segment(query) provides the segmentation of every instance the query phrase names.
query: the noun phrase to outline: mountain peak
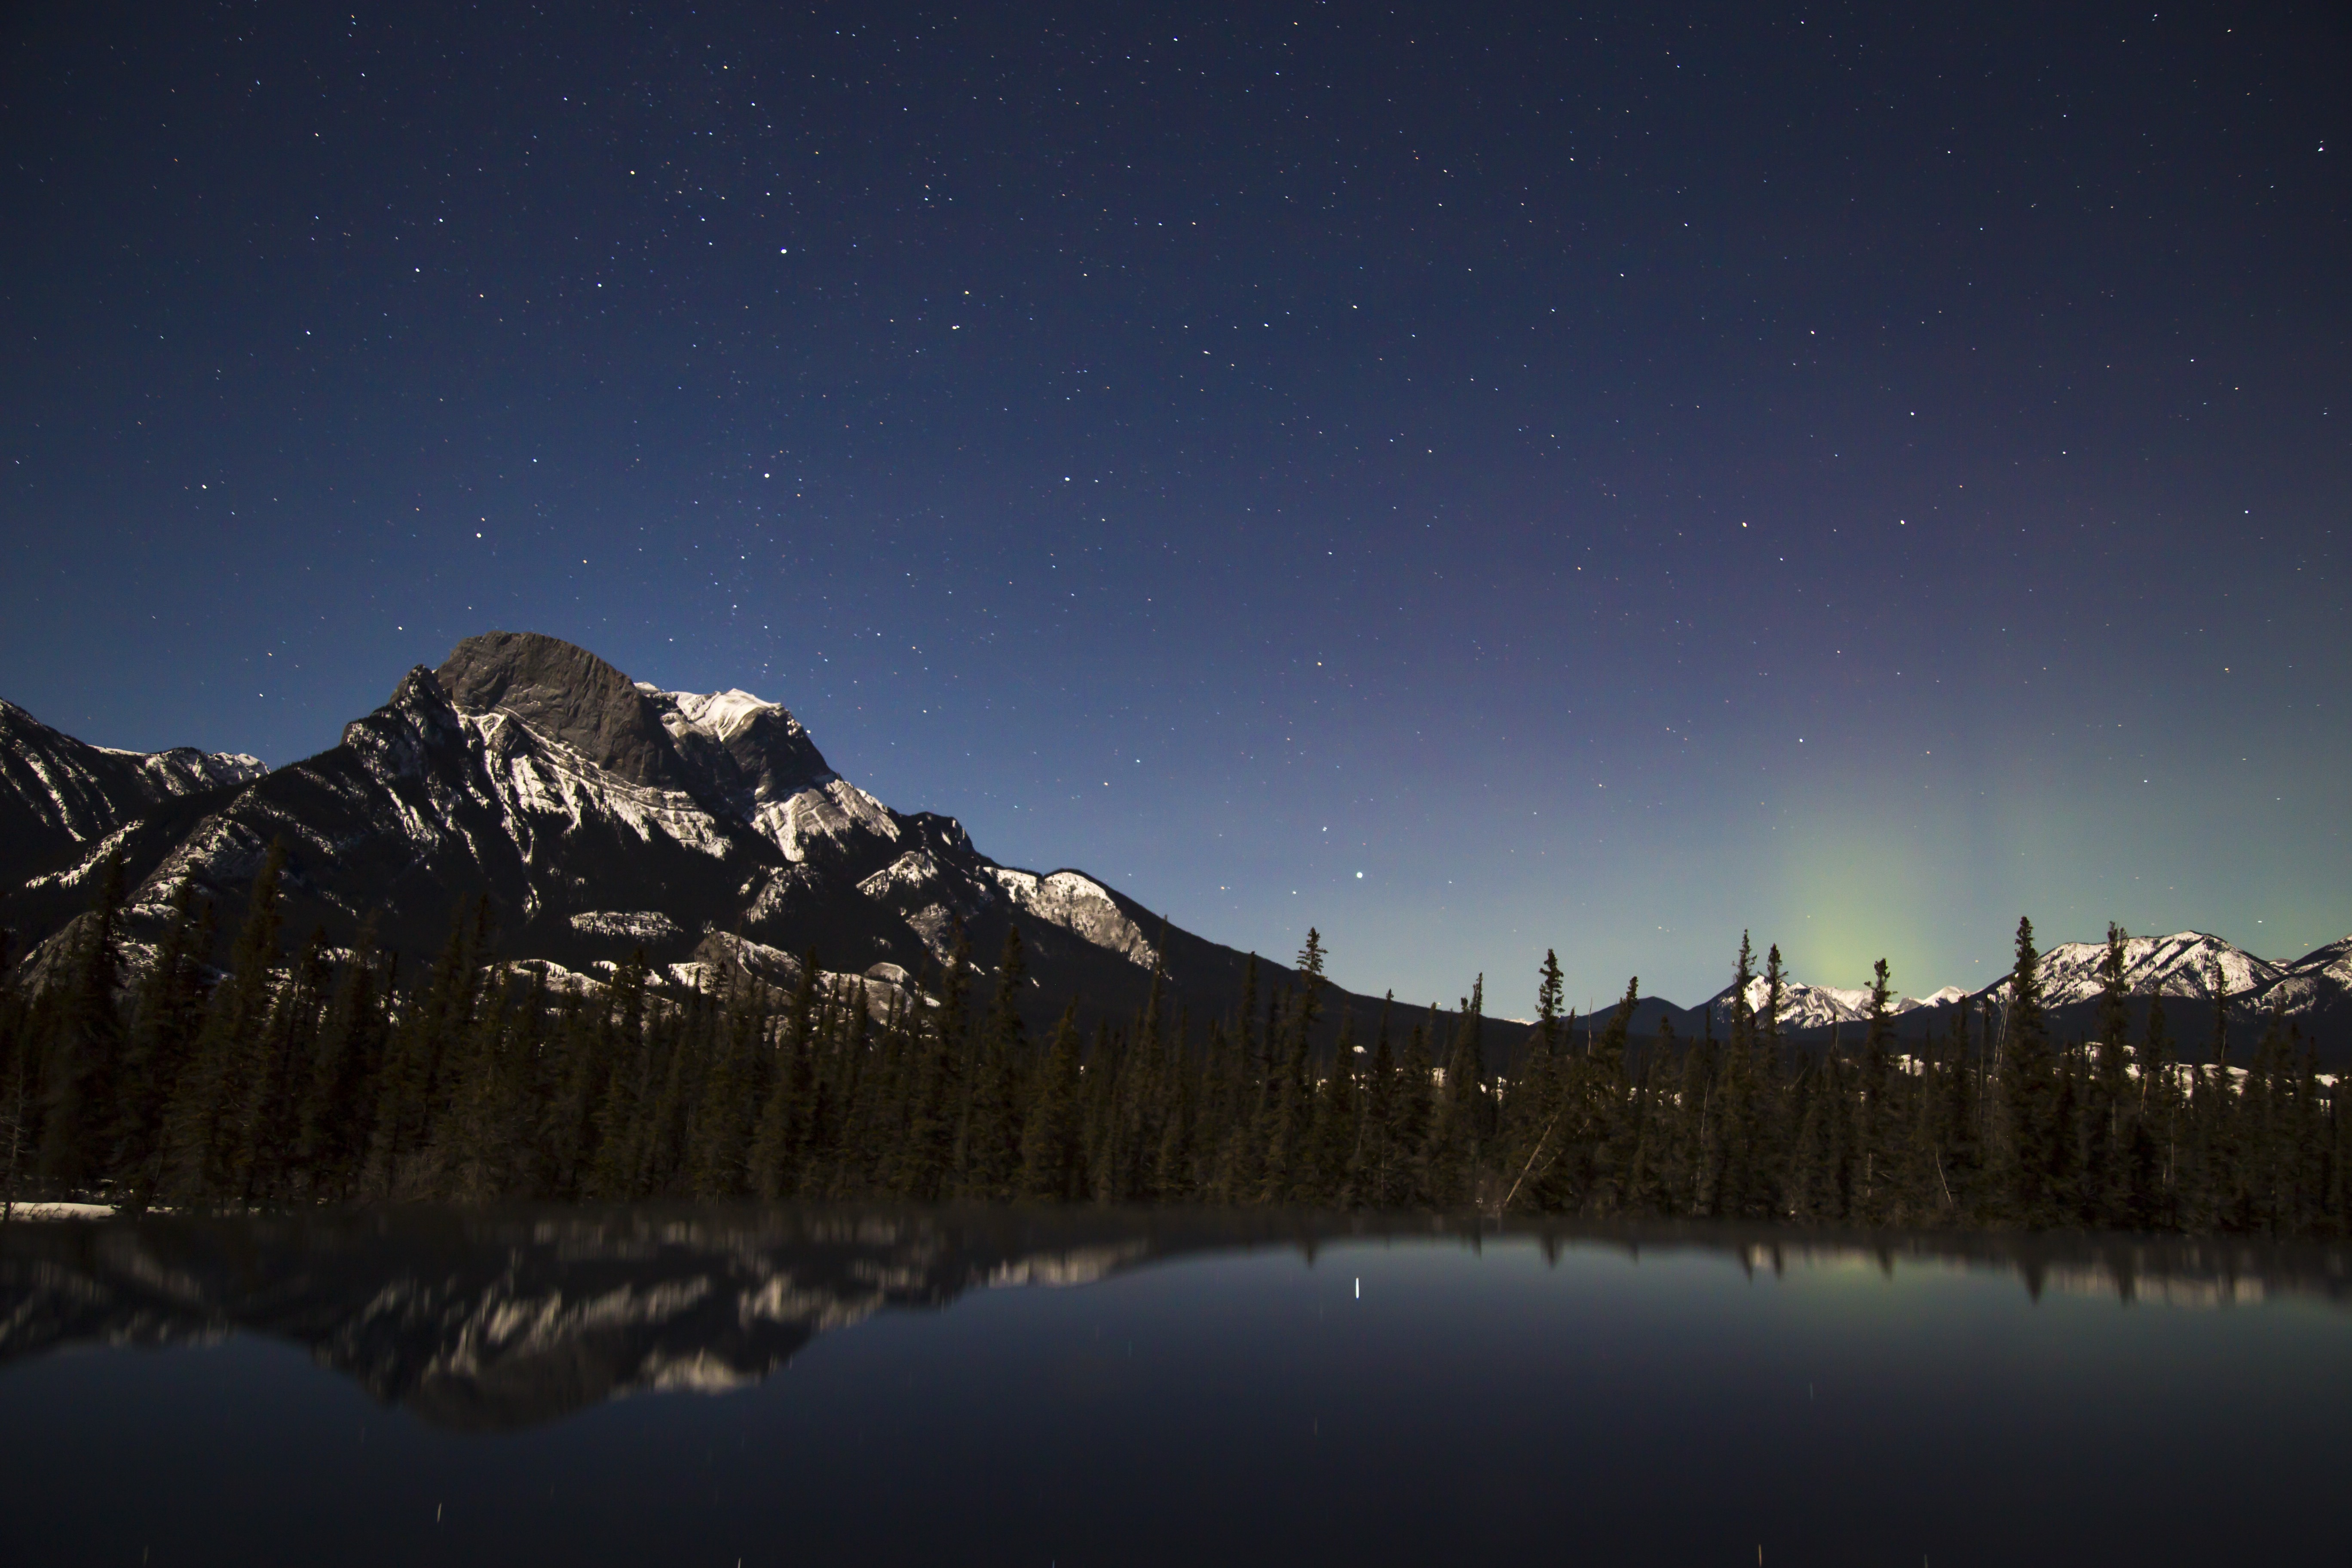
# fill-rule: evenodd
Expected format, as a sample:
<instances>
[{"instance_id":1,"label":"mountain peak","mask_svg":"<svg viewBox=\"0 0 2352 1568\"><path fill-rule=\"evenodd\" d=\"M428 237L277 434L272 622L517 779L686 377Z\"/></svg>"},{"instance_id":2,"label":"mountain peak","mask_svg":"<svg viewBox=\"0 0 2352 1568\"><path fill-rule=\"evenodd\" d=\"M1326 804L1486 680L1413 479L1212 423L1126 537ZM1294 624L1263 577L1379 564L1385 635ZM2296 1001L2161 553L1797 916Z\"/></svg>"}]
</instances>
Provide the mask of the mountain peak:
<instances>
[{"instance_id":1,"label":"mountain peak","mask_svg":"<svg viewBox=\"0 0 2352 1568\"><path fill-rule=\"evenodd\" d=\"M690 759L733 809L748 816L763 804L787 799L805 790L823 787L836 776L798 721L782 706L735 688L706 694L666 691L640 681L636 689L680 753Z\"/></svg>"},{"instance_id":2,"label":"mountain peak","mask_svg":"<svg viewBox=\"0 0 2352 1568\"><path fill-rule=\"evenodd\" d=\"M448 700L463 712L507 712L543 737L568 746L593 763L630 782L657 787L683 788L688 781L667 731L652 704L626 675L589 651L544 634L495 631L464 638L435 674Z\"/></svg>"}]
</instances>

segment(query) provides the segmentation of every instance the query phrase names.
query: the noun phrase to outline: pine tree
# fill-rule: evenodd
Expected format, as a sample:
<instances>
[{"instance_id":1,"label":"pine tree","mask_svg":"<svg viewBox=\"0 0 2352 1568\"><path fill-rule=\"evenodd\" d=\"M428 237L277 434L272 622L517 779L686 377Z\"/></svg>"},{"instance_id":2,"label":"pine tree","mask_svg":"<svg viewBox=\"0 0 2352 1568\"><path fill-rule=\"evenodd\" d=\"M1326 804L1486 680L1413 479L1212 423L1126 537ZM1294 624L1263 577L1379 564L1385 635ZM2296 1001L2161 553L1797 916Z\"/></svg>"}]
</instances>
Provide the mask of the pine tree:
<instances>
[{"instance_id":1,"label":"pine tree","mask_svg":"<svg viewBox=\"0 0 2352 1568\"><path fill-rule=\"evenodd\" d=\"M121 977L122 912L128 893L121 857L115 853L102 861L91 909L82 919L72 969L50 1051L46 1075L38 1171L42 1187L56 1196L69 1196L91 1185L107 1162L118 1069L125 1036L114 994Z\"/></svg>"},{"instance_id":2,"label":"pine tree","mask_svg":"<svg viewBox=\"0 0 2352 1568\"><path fill-rule=\"evenodd\" d=\"M280 878L288 857L282 840L272 845L253 884L246 919L233 951L229 975L215 992L194 1050L194 1058L167 1118L169 1191L181 1205L223 1205L242 1197L241 1176L251 1151L242 1143L240 1112L249 1103L261 1071L267 1024L277 984Z\"/></svg>"},{"instance_id":3,"label":"pine tree","mask_svg":"<svg viewBox=\"0 0 2352 1568\"><path fill-rule=\"evenodd\" d=\"M1483 975L1479 976L1471 996L1460 1000L1458 1027L1446 1064L1431 1138L1432 1200L1442 1206L1477 1202L1475 1183L1479 1169L1485 1104L1483 1046Z\"/></svg>"},{"instance_id":4,"label":"pine tree","mask_svg":"<svg viewBox=\"0 0 2352 1568\"><path fill-rule=\"evenodd\" d=\"M1353 1058L1356 1052L1352 1013L1343 1012L1330 1068L1315 1096L1309 1135L1311 1185L1307 1200L1322 1206L1344 1202L1350 1166L1357 1147L1359 1114Z\"/></svg>"},{"instance_id":5,"label":"pine tree","mask_svg":"<svg viewBox=\"0 0 2352 1568\"><path fill-rule=\"evenodd\" d=\"M2047 1037L2039 962L2030 919L2021 918L2016 936L2014 962L2001 1024L2000 1067L2002 1118L1996 1179L2003 1216L2014 1224L2043 1227L2058 1221L2059 1194L2054 1186L2063 1155L2061 1135L2060 1075Z\"/></svg>"},{"instance_id":6,"label":"pine tree","mask_svg":"<svg viewBox=\"0 0 2352 1568\"><path fill-rule=\"evenodd\" d=\"M1438 1196L1433 1144L1436 1110L1436 1073L1430 1045L1438 1023L1438 1009L1433 1002L1424 1018L1417 1023L1410 1037L1398 1078L1394 1145L1401 1166L1398 1202L1406 1205L1451 1201Z\"/></svg>"},{"instance_id":7,"label":"pine tree","mask_svg":"<svg viewBox=\"0 0 2352 1568\"><path fill-rule=\"evenodd\" d=\"M969 990L971 964L970 937L960 922L955 926L950 956L940 977L940 1005L928 1029L922 1029L914 1074L915 1087L905 1138L888 1185L895 1195L924 1202L941 1196L951 1172L964 1096L962 1057L968 1027Z\"/></svg>"},{"instance_id":8,"label":"pine tree","mask_svg":"<svg viewBox=\"0 0 2352 1568\"><path fill-rule=\"evenodd\" d=\"M1863 1225L1875 1226L1888 1223L1895 1206L1893 1189L1895 1121L1888 1103L1894 1088L1890 1051L1892 989L1887 961L1883 957L1875 961L1867 1005L1866 1030L1859 1075L1853 1156L1858 1169L1853 1173L1853 1218Z\"/></svg>"},{"instance_id":9,"label":"pine tree","mask_svg":"<svg viewBox=\"0 0 2352 1568\"><path fill-rule=\"evenodd\" d=\"M120 1201L135 1213L146 1208L163 1174L164 1120L188 1066L204 1018L206 994L203 967L214 942L213 910L208 901L197 910L193 884L184 876L172 892L170 920L152 963L140 983L116 1111L111 1161Z\"/></svg>"},{"instance_id":10,"label":"pine tree","mask_svg":"<svg viewBox=\"0 0 2352 1568\"><path fill-rule=\"evenodd\" d=\"M971 1067L972 1089L957 1165L964 1195L985 1200L1009 1197L1020 1167L1023 1130L1016 1097L1028 1047L1019 1008L1027 978L1025 958L1017 925L1008 924L997 968L997 983Z\"/></svg>"},{"instance_id":11,"label":"pine tree","mask_svg":"<svg viewBox=\"0 0 2352 1568\"><path fill-rule=\"evenodd\" d=\"M1079 1100L1081 1089L1080 1037L1076 999L1065 1006L1049 1045L1022 1136L1022 1160L1016 1186L1021 1196L1041 1201L1067 1202L1076 1198L1080 1152Z\"/></svg>"},{"instance_id":12,"label":"pine tree","mask_svg":"<svg viewBox=\"0 0 2352 1568\"><path fill-rule=\"evenodd\" d=\"M2088 1088L2083 1128L2084 1205L2089 1223L2110 1229L2134 1224L2130 1160L2132 1093L2130 1086L2126 973L2126 933L2110 921L2100 969L2101 991L2094 1073Z\"/></svg>"},{"instance_id":13,"label":"pine tree","mask_svg":"<svg viewBox=\"0 0 2352 1568\"><path fill-rule=\"evenodd\" d=\"M1625 991L1582 1066L1580 1102L1575 1113L1580 1122L1570 1142L1586 1152L1580 1183L1581 1207L1599 1214L1613 1213L1624 1205L1623 1187L1638 1128L1624 1112L1629 1083L1627 1058L1631 1021L1638 1004L1639 978L1630 978Z\"/></svg>"},{"instance_id":14,"label":"pine tree","mask_svg":"<svg viewBox=\"0 0 2352 1568\"><path fill-rule=\"evenodd\" d=\"M237 1181L242 1203L277 1205L286 1199L293 1165L299 1100L310 1059L316 1052L330 971L324 930L319 928L305 945L275 997L256 1058L256 1068L237 1119Z\"/></svg>"},{"instance_id":15,"label":"pine tree","mask_svg":"<svg viewBox=\"0 0 2352 1568\"><path fill-rule=\"evenodd\" d=\"M34 1060L36 1042L26 1000L9 978L12 959L10 932L0 927L0 1225L11 1220L19 1195L17 1184L30 1139L35 1094Z\"/></svg>"},{"instance_id":16,"label":"pine tree","mask_svg":"<svg viewBox=\"0 0 2352 1568\"><path fill-rule=\"evenodd\" d=\"M765 984L755 976L739 980L729 996L719 1048L698 1110L694 1135L690 1186L697 1197L721 1198L743 1195L747 1185L747 1157L760 1085L756 1058L764 1039L769 1014Z\"/></svg>"},{"instance_id":17,"label":"pine tree","mask_svg":"<svg viewBox=\"0 0 2352 1568\"><path fill-rule=\"evenodd\" d=\"M1405 1201L1399 1124L1401 1093L1397 1065L1390 1044L1393 991L1386 993L1364 1081L1361 1138L1351 1174L1352 1201L1375 1208L1394 1207Z\"/></svg>"},{"instance_id":18,"label":"pine tree","mask_svg":"<svg viewBox=\"0 0 2352 1568\"><path fill-rule=\"evenodd\" d=\"M785 1036L779 1047L769 1092L753 1133L748 1156L750 1184L756 1195L771 1202L792 1192L798 1179L803 1120L813 1085L815 1017L820 972L814 949L802 959L800 975L787 1010ZM934 1181L946 1175L943 1168L923 1173ZM914 1196L936 1196L935 1188ZM968 944L959 950L968 959Z\"/></svg>"},{"instance_id":19,"label":"pine tree","mask_svg":"<svg viewBox=\"0 0 2352 1568\"><path fill-rule=\"evenodd\" d=\"M2150 1170L2139 1207L2145 1222L2151 1228L2168 1231L2179 1227L2179 1182L2181 1096L2161 990L2150 993L2143 1043L2139 1055L2139 1110L2135 1121L2147 1144Z\"/></svg>"},{"instance_id":20,"label":"pine tree","mask_svg":"<svg viewBox=\"0 0 2352 1568\"><path fill-rule=\"evenodd\" d=\"M1535 1046L1547 1058L1558 1057L1562 1047L1561 1024L1564 1001L1564 976L1554 950L1549 949L1540 970L1538 1001L1538 1021Z\"/></svg>"}]
</instances>

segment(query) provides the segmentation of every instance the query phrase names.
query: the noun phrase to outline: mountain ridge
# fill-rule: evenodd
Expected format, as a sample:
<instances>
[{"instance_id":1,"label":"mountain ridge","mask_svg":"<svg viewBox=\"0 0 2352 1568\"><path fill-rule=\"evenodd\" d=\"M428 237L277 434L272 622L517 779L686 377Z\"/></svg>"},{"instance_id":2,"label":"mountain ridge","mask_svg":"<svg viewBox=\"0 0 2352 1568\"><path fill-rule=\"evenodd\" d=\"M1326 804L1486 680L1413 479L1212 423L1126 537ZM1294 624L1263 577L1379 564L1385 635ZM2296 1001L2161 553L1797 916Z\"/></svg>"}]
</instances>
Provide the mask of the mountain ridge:
<instances>
[{"instance_id":1,"label":"mountain ridge","mask_svg":"<svg viewBox=\"0 0 2352 1568\"><path fill-rule=\"evenodd\" d=\"M1012 922L1021 923L1043 1025L1050 996L1086 995L1089 1013L1131 1013L1160 973L1176 1005L1223 1013L1239 1005L1248 956L1181 929L1080 868L1034 871L994 862L951 816L896 811L837 773L789 710L737 689L680 693L635 680L589 651L543 634L495 631L464 638L437 668L412 668L383 705L346 724L335 747L274 770L236 753L114 752L78 741L0 701L0 822L11 858L0 863L0 918L29 946L52 941L88 905L92 878L107 855L121 853L131 879L131 937L159 926L184 876L233 916L273 839L286 840L289 934L320 926L346 946L372 914L380 942L421 955L436 950L460 898L486 894L497 913L504 955L588 972L644 950L660 973L694 973L716 937L853 973L895 971L897 985L946 961L961 929L985 973ZM2126 981L2135 998L2210 1003L2216 964L2231 1031L2243 1033L2277 1007L2336 1056L2352 1047L2352 936L2286 963L2263 960L2207 932L2129 939ZM2062 942L2042 957L2046 1005L2060 1034L2087 1030L2105 944ZM1780 1022L1792 1040L1823 1040L1862 1026L1869 993L1790 981ZM1629 1023L1638 1037L1669 1022L1685 1038L1728 1032L1729 987L1693 1007L1642 996ZM2004 1001L2007 976L1972 993L1949 986L1890 1009L1903 1038L1937 1032L1963 998L1977 1011ZM1490 1017L1491 1041L1505 1057L1527 1024ZM1265 985L1296 984L1286 965L1259 959ZM1340 992L1341 1005L1366 1015L1379 1001ZM2191 1030L2185 1008L2174 1033L2210 1036L2203 1014Z\"/></svg>"},{"instance_id":2,"label":"mountain ridge","mask_svg":"<svg viewBox=\"0 0 2352 1568\"><path fill-rule=\"evenodd\" d=\"M372 915L380 942L420 957L438 949L459 900L483 894L496 911L501 955L587 971L645 952L658 972L688 965L709 937L725 934L793 955L814 950L828 971L863 973L885 965L913 975L945 963L961 930L982 972L993 967L1008 925L1020 921L1039 1027L1067 996L1084 996L1087 1016L1131 1015L1160 973L1173 1005L1220 1014L1239 1005L1250 956L1182 931L1082 869L1034 871L991 860L951 816L896 811L835 773L790 711L743 692L677 693L638 683L588 651L539 634L497 632L465 639L438 669L412 668L383 705L346 725L336 746L199 799L179 815L138 814L83 837L0 900L0 921L52 942L88 902L92 878L108 853L125 853L132 939L159 928L183 877L220 907L228 930L272 841L286 842L285 927L290 937L321 927L331 943L349 946ZM1286 965L1260 959L1265 985L1296 984ZM1344 1005L1368 1010L1377 1001L1337 992Z\"/></svg>"}]
</instances>

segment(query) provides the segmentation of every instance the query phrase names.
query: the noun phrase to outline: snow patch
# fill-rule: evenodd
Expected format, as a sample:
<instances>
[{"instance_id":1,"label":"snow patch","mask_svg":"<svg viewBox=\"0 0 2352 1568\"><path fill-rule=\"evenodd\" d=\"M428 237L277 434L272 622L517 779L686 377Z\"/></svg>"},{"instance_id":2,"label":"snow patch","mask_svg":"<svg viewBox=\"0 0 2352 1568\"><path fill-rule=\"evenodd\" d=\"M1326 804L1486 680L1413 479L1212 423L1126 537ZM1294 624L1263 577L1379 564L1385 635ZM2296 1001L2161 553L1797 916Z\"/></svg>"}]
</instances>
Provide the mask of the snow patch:
<instances>
[{"instance_id":1,"label":"snow patch","mask_svg":"<svg viewBox=\"0 0 2352 1568\"><path fill-rule=\"evenodd\" d=\"M778 845L789 861L800 862L842 851L860 837L893 845L900 839L899 827L888 809L874 797L845 780L835 778L823 786L803 790L780 802L762 805L752 819L753 829Z\"/></svg>"},{"instance_id":2,"label":"snow patch","mask_svg":"<svg viewBox=\"0 0 2352 1568\"><path fill-rule=\"evenodd\" d=\"M671 917L656 910L614 911L600 910L584 912L570 916L569 924L582 934L601 939L625 940L648 943L665 942L681 938L687 933Z\"/></svg>"},{"instance_id":3,"label":"snow patch","mask_svg":"<svg viewBox=\"0 0 2352 1568\"><path fill-rule=\"evenodd\" d=\"M1128 917L1105 888L1081 873L1065 869L1045 876L1009 868L989 868L989 872L1019 910L1070 931L1094 944L1116 952L1140 967L1149 969L1160 963L1160 955L1139 926Z\"/></svg>"}]
</instances>

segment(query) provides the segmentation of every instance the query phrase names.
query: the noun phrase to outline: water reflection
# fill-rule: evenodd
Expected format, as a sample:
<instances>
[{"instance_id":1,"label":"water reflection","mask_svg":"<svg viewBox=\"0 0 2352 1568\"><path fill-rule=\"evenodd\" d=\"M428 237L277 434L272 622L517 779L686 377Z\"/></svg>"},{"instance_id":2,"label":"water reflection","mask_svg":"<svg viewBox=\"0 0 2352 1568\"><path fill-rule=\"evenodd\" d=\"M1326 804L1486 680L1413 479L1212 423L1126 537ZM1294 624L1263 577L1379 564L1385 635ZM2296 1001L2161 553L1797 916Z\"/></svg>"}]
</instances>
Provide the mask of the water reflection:
<instances>
[{"instance_id":1,"label":"water reflection","mask_svg":"<svg viewBox=\"0 0 2352 1568\"><path fill-rule=\"evenodd\" d=\"M1925 1235L1843 1238L1694 1226L1499 1228L1475 1219L924 1210L643 1208L526 1213L420 1211L244 1219L12 1225L0 1231L0 1366L72 1347L204 1343L243 1332L294 1343L371 1393L444 1429L488 1433L538 1426L622 1395L655 1391L726 1392L767 1379L819 1334L890 1310L938 1309L975 1289L1079 1285L1184 1256L1289 1248L1307 1258L1340 1241L1432 1242L1468 1248L1533 1240L1550 1259L1579 1247L1639 1259L1663 1254L1726 1257L1753 1275L1801 1269L1991 1270L2012 1275L2034 1300L2051 1291L2196 1308L2305 1296L2341 1308L2352 1300L2352 1275L2342 1249L2273 1247L2249 1242Z\"/></svg>"}]
</instances>

